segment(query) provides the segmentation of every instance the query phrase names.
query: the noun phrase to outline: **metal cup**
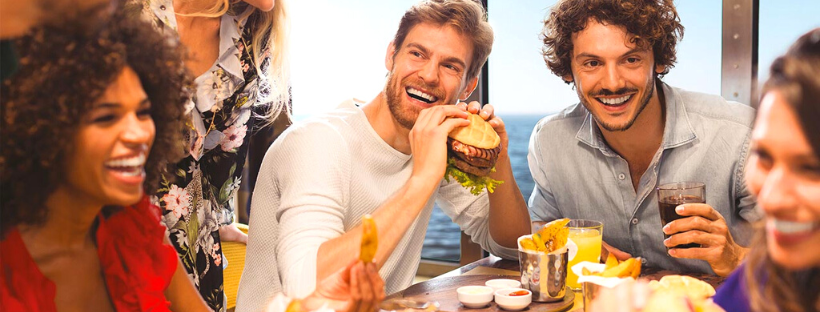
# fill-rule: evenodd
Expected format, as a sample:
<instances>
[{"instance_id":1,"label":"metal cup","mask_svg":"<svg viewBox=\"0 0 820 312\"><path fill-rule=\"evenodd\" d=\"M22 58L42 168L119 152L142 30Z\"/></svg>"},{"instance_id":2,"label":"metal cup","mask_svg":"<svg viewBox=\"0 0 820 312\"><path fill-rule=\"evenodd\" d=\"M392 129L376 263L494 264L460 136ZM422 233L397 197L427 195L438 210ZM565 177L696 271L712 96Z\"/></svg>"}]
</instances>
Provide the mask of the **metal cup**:
<instances>
[{"instance_id":1,"label":"metal cup","mask_svg":"<svg viewBox=\"0 0 820 312\"><path fill-rule=\"evenodd\" d=\"M597 284L590 282L583 282L582 285L582 291L584 303L584 312L590 311L592 301L594 300L597 294L598 290L601 286Z\"/></svg>"},{"instance_id":2,"label":"metal cup","mask_svg":"<svg viewBox=\"0 0 820 312\"><path fill-rule=\"evenodd\" d=\"M528 250L524 250L519 243L519 261L520 267L522 288L532 291L532 300L539 302L553 302L562 300L565 295L568 257L568 249L564 247L550 254ZM519 241L524 238L531 238L531 235L526 235L519 238Z\"/></svg>"}]
</instances>

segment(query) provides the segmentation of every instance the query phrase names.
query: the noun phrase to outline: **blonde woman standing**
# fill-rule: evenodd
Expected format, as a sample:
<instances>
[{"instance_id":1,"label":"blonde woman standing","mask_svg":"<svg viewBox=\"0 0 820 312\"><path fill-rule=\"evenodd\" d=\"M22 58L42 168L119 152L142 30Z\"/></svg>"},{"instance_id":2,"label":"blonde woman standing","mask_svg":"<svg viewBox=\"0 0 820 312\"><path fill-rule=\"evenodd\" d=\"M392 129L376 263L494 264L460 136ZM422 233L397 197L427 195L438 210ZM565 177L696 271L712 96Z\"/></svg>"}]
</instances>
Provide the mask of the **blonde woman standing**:
<instances>
[{"instance_id":1,"label":"blonde woman standing","mask_svg":"<svg viewBox=\"0 0 820 312\"><path fill-rule=\"evenodd\" d=\"M140 0L145 18L150 18L161 32L178 37L189 53L185 65L196 78L195 95L187 107L191 112L184 142L187 156L168 174L163 177L156 199L163 211L163 221L170 231L170 239L188 272L208 305L216 311L224 311L223 273L224 260L221 247L221 241L247 242L247 236L232 225L234 217L234 199L241 183L241 176L253 130L268 125L288 104L287 37L287 19L284 0Z\"/></svg>"}]
</instances>

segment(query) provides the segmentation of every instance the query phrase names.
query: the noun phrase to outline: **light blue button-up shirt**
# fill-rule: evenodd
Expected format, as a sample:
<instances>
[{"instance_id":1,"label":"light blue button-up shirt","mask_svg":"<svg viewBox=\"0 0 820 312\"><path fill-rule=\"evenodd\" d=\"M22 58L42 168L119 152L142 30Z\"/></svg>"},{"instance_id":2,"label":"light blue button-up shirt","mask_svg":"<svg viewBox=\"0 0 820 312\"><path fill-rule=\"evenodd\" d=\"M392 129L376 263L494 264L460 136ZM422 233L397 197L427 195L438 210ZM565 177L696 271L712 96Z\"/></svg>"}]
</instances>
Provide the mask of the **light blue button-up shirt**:
<instances>
[{"instance_id":1,"label":"light blue button-up shirt","mask_svg":"<svg viewBox=\"0 0 820 312\"><path fill-rule=\"evenodd\" d=\"M700 260L671 258L666 251L657 200L656 187L662 184L687 181L706 183L706 203L715 208L725 219L736 242L743 246L747 245L752 233L750 222L760 219L754 208L755 201L746 188L744 181L744 166L748 155L750 132L755 110L745 105L725 101L722 97L686 91L663 84L666 114L665 126L661 146L641 179L636 192L633 186L627 161L611 149L605 142L591 114L579 103L555 115L544 118L536 126L530 140L528 159L535 186L529 202L530 213L533 221L548 221L559 218L596 220L604 223L604 241L617 248L646 260L645 264L651 267L684 272L714 273L707 262Z\"/></svg>"}]
</instances>

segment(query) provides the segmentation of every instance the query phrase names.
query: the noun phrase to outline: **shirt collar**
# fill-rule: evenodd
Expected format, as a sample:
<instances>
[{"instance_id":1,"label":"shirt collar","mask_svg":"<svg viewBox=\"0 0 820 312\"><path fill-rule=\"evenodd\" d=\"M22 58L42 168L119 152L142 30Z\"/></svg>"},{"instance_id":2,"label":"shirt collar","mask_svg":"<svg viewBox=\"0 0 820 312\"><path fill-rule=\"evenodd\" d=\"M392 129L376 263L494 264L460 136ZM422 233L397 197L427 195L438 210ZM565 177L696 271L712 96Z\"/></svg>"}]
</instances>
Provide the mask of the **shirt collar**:
<instances>
[{"instance_id":1,"label":"shirt collar","mask_svg":"<svg viewBox=\"0 0 820 312\"><path fill-rule=\"evenodd\" d=\"M244 77L240 60L242 53L248 48L244 46L251 42L242 42L242 33L249 16L253 11L252 6L245 6L243 12L237 15L227 14L222 16L220 31L220 56L218 60L218 65L231 75L236 77L244 81ZM243 52L240 52L236 45L241 43L243 47ZM235 8L241 9L242 5Z\"/></svg>"},{"instance_id":2,"label":"shirt collar","mask_svg":"<svg viewBox=\"0 0 820 312\"><path fill-rule=\"evenodd\" d=\"M253 7L245 3L241 3L232 6L227 13L221 17L220 30L219 56L214 67L205 74L208 75L218 66L237 79L244 81L244 77L240 60L241 54L236 45L242 40L242 33L249 17L253 12ZM175 32L177 31L177 23L172 0L150 0L149 3L150 8L157 20Z\"/></svg>"},{"instance_id":3,"label":"shirt collar","mask_svg":"<svg viewBox=\"0 0 820 312\"><path fill-rule=\"evenodd\" d=\"M679 93L674 89L665 83L661 83L664 95L666 115L664 130L664 134L661 145L663 149L669 149L681 146L690 142L694 141L697 137L693 129L685 106ZM585 107L581 107L586 113L583 123L576 135L576 139L590 146L599 150L609 157L618 155L607 146L597 125L591 113Z\"/></svg>"},{"instance_id":4,"label":"shirt collar","mask_svg":"<svg viewBox=\"0 0 820 312\"><path fill-rule=\"evenodd\" d=\"M244 86L245 82L241 61L242 52L248 51L244 44L252 44L242 40L242 32L249 17L253 12L253 7L243 2L232 5L228 12L221 17L219 35L219 55L214 65L206 72L196 79L197 83L203 83L207 82L209 87L216 82L228 82L216 84L220 90L210 90L204 93L198 90L196 106L200 112L211 110L216 103L234 94L237 88ZM158 27L167 27L177 33L177 23L172 0L149 0L149 5L158 22L162 24ZM238 45L242 45L242 50L238 49Z\"/></svg>"},{"instance_id":5,"label":"shirt collar","mask_svg":"<svg viewBox=\"0 0 820 312\"><path fill-rule=\"evenodd\" d=\"M675 89L664 83L662 85L666 103L666 117L664 135L661 146L665 149L675 148L691 142L695 140L697 136L691 124L689 116L682 98L679 92Z\"/></svg>"},{"instance_id":6,"label":"shirt collar","mask_svg":"<svg viewBox=\"0 0 820 312\"><path fill-rule=\"evenodd\" d=\"M155 16L157 20L175 32L177 31L177 24L174 11L173 2L172 0L149 0L149 6L151 11Z\"/></svg>"}]
</instances>

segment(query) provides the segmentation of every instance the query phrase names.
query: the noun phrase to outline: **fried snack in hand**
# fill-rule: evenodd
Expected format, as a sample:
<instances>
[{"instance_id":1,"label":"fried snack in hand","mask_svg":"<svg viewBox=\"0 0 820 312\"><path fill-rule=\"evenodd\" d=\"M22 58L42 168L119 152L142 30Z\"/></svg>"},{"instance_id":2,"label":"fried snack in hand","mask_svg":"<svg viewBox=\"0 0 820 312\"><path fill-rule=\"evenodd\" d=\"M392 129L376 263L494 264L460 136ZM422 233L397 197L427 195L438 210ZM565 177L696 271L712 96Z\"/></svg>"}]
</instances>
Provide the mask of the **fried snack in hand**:
<instances>
[{"instance_id":1,"label":"fried snack in hand","mask_svg":"<svg viewBox=\"0 0 820 312\"><path fill-rule=\"evenodd\" d=\"M290 303L288 305L285 312L301 312L305 311L305 310L302 305L302 301L299 299L292 299Z\"/></svg>"},{"instance_id":2,"label":"fried snack in hand","mask_svg":"<svg viewBox=\"0 0 820 312\"><path fill-rule=\"evenodd\" d=\"M370 214L362 216L362 234L360 256L360 260L366 263L372 262L375 256L378 246L378 234L376 225L374 220Z\"/></svg>"}]
</instances>

